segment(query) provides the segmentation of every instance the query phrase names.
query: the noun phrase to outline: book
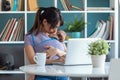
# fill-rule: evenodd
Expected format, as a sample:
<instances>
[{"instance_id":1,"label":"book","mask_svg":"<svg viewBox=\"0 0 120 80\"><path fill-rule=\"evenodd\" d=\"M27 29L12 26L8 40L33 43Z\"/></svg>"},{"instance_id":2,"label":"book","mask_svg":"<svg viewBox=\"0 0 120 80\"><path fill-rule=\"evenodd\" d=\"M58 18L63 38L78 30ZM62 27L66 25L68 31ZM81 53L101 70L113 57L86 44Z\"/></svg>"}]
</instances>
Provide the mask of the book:
<instances>
[{"instance_id":1,"label":"book","mask_svg":"<svg viewBox=\"0 0 120 80\"><path fill-rule=\"evenodd\" d=\"M22 25L23 27L22 22L22 18L20 18L19 25L17 26L19 26L16 34L15 41L19 41L19 38L21 33L20 33L22 29Z\"/></svg>"},{"instance_id":2,"label":"book","mask_svg":"<svg viewBox=\"0 0 120 80\"><path fill-rule=\"evenodd\" d=\"M93 31L90 35L90 36L98 29L99 23L99 19L96 23L95 27Z\"/></svg>"},{"instance_id":3,"label":"book","mask_svg":"<svg viewBox=\"0 0 120 80\"><path fill-rule=\"evenodd\" d=\"M106 22L102 20L100 20L102 25L101 24L101 28L96 37L97 38L102 38L103 37L106 26Z\"/></svg>"},{"instance_id":4,"label":"book","mask_svg":"<svg viewBox=\"0 0 120 80\"><path fill-rule=\"evenodd\" d=\"M97 10L106 10L104 11L109 10L113 10L113 8L109 7L87 7L88 12L89 11L95 10L99 11Z\"/></svg>"},{"instance_id":5,"label":"book","mask_svg":"<svg viewBox=\"0 0 120 80\"><path fill-rule=\"evenodd\" d=\"M98 34L102 27L102 24L100 20L98 20L96 24L96 26L97 30L96 28L93 34L88 37L92 38L95 38Z\"/></svg>"},{"instance_id":6,"label":"book","mask_svg":"<svg viewBox=\"0 0 120 80\"><path fill-rule=\"evenodd\" d=\"M9 41L11 41L13 36L13 32L14 33L18 23L18 22L17 20L14 26L13 30L9 39Z\"/></svg>"},{"instance_id":7,"label":"book","mask_svg":"<svg viewBox=\"0 0 120 80\"><path fill-rule=\"evenodd\" d=\"M11 40L11 41L15 41L15 40L17 36L18 31L19 33L20 23L20 19L22 18L18 19L18 23L13 35L13 36Z\"/></svg>"},{"instance_id":8,"label":"book","mask_svg":"<svg viewBox=\"0 0 120 80\"><path fill-rule=\"evenodd\" d=\"M12 24L14 19L12 18L10 21L10 22L7 27L3 36L2 41L5 41L6 40L6 36L7 36L10 28Z\"/></svg>"},{"instance_id":9,"label":"book","mask_svg":"<svg viewBox=\"0 0 120 80\"><path fill-rule=\"evenodd\" d=\"M67 4L66 6L65 0L60 0L62 5L64 9L64 10L68 11Z\"/></svg>"},{"instance_id":10,"label":"book","mask_svg":"<svg viewBox=\"0 0 120 80\"><path fill-rule=\"evenodd\" d=\"M72 6L69 1L70 0L65 0L66 5L68 9L68 10L72 10Z\"/></svg>"},{"instance_id":11,"label":"book","mask_svg":"<svg viewBox=\"0 0 120 80\"><path fill-rule=\"evenodd\" d=\"M14 0L13 9L13 11L17 11L18 9L18 4L19 6L18 1L19 0Z\"/></svg>"},{"instance_id":12,"label":"book","mask_svg":"<svg viewBox=\"0 0 120 80\"><path fill-rule=\"evenodd\" d=\"M24 19L23 17L22 23L23 27L22 25L21 37L20 35L20 41L24 41L24 37L25 35L24 31L26 30L24 30L25 26Z\"/></svg>"},{"instance_id":13,"label":"book","mask_svg":"<svg viewBox=\"0 0 120 80\"><path fill-rule=\"evenodd\" d=\"M108 39L110 31L110 21L108 19L106 22L106 28L104 34L102 38L106 40Z\"/></svg>"},{"instance_id":14,"label":"book","mask_svg":"<svg viewBox=\"0 0 120 80\"><path fill-rule=\"evenodd\" d=\"M74 5L72 5L72 8L74 8L78 10L82 10L82 9Z\"/></svg>"},{"instance_id":15,"label":"book","mask_svg":"<svg viewBox=\"0 0 120 80\"><path fill-rule=\"evenodd\" d=\"M70 4L70 1L68 0L61 0L61 3L64 9L64 10L68 11L69 9L69 11L73 9L82 10L82 9L74 5Z\"/></svg>"},{"instance_id":16,"label":"book","mask_svg":"<svg viewBox=\"0 0 120 80\"><path fill-rule=\"evenodd\" d=\"M20 35L24 33L22 27L24 27L24 18L20 18L17 22L18 22L17 25L16 29L14 31L13 36L11 40L12 41L19 41L20 37Z\"/></svg>"},{"instance_id":17,"label":"book","mask_svg":"<svg viewBox=\"0 0 120 80\"><path fill-rule=\"evenodd\" d=\"M21 11L22 11L26 10L24 9L25 7L24 3L25 5L24 0L21 0Z\"/></svg>"},{"instance_id":18,"label":"book","mask_svg":"<svg viewBox=\"0 0 120 80\"><path fill-rule=\"evenodd\" d=\"M24 33L24 19L22 19L21 22L21 28L19 32L18 39L19 41L23 41Z\"/></svg>"},{"instance_id":19,"label":"book","mask_svg":"<svg viewBox=\"0 0 120 80\"><path fill-rule=\"evenodd\" d=\"M0 0L0 11L2 11L2 0Z\"/></svg>"},{"instance_id":20,"label":"book","mask_svg":"<svg viewBox=\"0 0 120 80\"><path fill-rule=\"evenodd\" d=\"M114 27L114 16L110 16L110 34L109 32L110 36L109 34L109 40L112 40L113 38L114 29L113 31Z\"/></svg>"},{"instance_id":21,"label":"book","mask_svg":"<svg viewBox=\"0 0 120 80\"><path fill-rule=\"evenodd\" d=\"M22 3L23 0L18 0L19 5L18 3L18 9L16 10L21 11Z\"/></svg>"},{"instance_id":22,"label":"book","mask_svg":"<svg viewBox=\"0 0 120 80\"><path fill-rule=\"evenodd\" d=\"M16 22L16 18L14 18L12 23L6 36L4 40L4 41L8 41L13 30L14 26Z\"/></svg>"},{"instance_id":23,"label":"book","mask_svg":"<svg viewBox=\"0 0 120 80\"><path fill-rule=\"evenodd\" d=\"M5 25L5 26L2 31L0 35L0 39L2 40L5 32L6 31L9 24L11 20L9 19Z\"/></svg>"},{"instance_id":24,"label":"book","mask_svg":"<svg viewBox=\"0 0 120 80\"><path fill-rule=\"evenodd\" d=\"M28 9L27 7L28 11L37 11L38 7L39 7L37 3L37 0L27 0L27 5Z\"/></svg>"}]
</instances>

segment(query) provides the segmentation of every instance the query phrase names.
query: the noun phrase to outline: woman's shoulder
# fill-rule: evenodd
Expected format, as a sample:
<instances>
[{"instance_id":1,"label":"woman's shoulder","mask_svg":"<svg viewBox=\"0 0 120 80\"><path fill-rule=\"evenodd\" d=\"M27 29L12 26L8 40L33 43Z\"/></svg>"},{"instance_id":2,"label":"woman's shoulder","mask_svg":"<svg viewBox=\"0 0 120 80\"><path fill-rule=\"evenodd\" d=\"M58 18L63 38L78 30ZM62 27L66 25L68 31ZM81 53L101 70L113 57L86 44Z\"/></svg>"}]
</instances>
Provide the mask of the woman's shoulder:
<instances>
[{"instance_id":1,"label":"woman's shoulder","mask_svg":"<svg viewBox=\"0 0 120 80\"><path fill-rule=\"evenodd\" d=\"M35 32L34 32L30 34L27 33L25 36L25 38L32 38L36 37Z\"/></svg>"},{"instance_id":2,"label":"woman's shoulder","mask_svg":"<svg viewBox=\"0 0 120 80\"><path fill-rule=\"evenodd\" d=\"M24 38L24 41L27 42L31 42L32 40L32 38L30 34L26 34Z\"/></svg>"},{"instance_id":3,"label":"woman's shoulder","mask_svg":"<svg viewBox=\"0 0 120 80\"><path fill-rule=\"evenodd\" d=\"M25 38L31 38L31 34L27 34L26 33Z\"/></svg>"}]
</instances>

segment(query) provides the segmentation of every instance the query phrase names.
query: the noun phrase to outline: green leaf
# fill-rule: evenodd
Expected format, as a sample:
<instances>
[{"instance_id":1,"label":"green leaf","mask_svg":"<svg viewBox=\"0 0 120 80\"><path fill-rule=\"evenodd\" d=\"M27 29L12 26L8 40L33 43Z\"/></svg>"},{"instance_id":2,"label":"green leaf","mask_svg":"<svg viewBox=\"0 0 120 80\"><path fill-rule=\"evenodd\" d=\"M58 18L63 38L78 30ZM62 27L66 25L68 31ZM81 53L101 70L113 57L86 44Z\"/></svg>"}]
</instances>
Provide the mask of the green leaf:
<instances>
[{"instance_id":1,"label":"green leaf","mask_svg":"<svg viewBox=\"0 0 120 80\"><path fill-rule=\"evenodd\" d=\"M83 17L82 17L80 21L78 18L79 17L75 17L73 22L68 22L67 25L67 29L66 27L65 31L70 32L82 32L80 31L84 30L85 26L85 23Z\"/></svg>"},{"instance_id":2,"label":"green leaf","mask_svg":"<svg viewBox=\"0 0 120 80\"><path fill-rule=\"evenodd\" d=\"M91 55L97 55L108 54L108 50L110 47L109 43L105 40L101 39L98 40L89 44L89 50L88 48L89 51L87 52Z\"/></svg>"}]
</instances>

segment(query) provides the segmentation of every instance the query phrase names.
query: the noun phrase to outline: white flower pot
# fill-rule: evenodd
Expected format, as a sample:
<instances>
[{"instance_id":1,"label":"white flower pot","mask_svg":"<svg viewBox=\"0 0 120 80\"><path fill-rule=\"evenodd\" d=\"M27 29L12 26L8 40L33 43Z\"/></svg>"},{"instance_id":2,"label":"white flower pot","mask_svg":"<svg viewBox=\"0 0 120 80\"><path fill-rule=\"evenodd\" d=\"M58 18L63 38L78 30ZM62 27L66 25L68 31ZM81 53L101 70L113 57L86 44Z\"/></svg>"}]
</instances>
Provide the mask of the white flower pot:
<instances>
[{"instance_id":1,"label":"white flower pot","mask_svg":"<svg viewBox=\"0 0 120 80\"><path fill-rule=\"evenodd\" d=\"M92 63L93 67L98 67L99 68L104 67L105 63L106 55L91 55Z\"/></svg>"}]
</instances>

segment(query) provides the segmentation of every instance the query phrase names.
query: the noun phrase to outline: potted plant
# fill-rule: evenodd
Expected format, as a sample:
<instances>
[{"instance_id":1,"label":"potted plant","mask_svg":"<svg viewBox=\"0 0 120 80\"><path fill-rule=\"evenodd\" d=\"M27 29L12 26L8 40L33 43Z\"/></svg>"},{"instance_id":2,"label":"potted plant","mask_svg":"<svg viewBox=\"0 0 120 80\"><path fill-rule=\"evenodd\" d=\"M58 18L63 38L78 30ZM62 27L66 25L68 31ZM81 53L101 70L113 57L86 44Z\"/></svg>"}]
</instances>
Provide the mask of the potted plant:
<instances>
[{"instance_id":1,"label":"potted plant","mask_svg":"<svg viewBox=\"0 0 120 80\"><path fill-rule=\"evenodd\" d=\"M79 21L78 17L75 17L74 21L68 22L67 25L67 29L66 27L65 31L68 32L72 33L72 37L75 38L80 38L80 32L84 30L85 26L85 22L83 18L83 16Z\"/></svg>"},{"instance_id":2,"label":"potted plant","mask_svg":"<svg viewBox=\"0 0 120 80\"><path fill-rule=\"evenodd\" d=\"M93 67L104 67L106 56L108 54L108 50L110 46L108 42L107 41L102 39L99 39L95 41L90 43L89 45L88 52L91 56Z\"/></svg>"}]
</instances>

